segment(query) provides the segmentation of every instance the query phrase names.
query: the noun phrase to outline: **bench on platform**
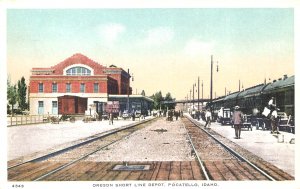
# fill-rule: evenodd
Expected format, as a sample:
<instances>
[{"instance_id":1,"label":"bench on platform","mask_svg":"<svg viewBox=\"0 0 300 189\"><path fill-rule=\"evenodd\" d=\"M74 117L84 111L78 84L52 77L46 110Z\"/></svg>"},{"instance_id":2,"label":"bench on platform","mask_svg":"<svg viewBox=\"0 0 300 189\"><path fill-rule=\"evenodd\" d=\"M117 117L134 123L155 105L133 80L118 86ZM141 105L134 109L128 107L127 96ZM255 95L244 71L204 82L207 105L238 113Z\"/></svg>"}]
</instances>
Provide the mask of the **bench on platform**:
<instances>
[{"instance_id":1,"label":"bench on platform","mask_svg":"<svg viewBox=\"0 0 300 189\"><path fill-rule=\"evenodd\" d=\"M249 131L249 128L252 132L252 126L250 122L244 122L242 125L243 128L247 128Z\"/></svg>"},{"instance_id":2,"label":"bench on platform","mask_svg":"<svg viewBox=\"0 0 300 189\"><path fill-rule=\"evenodd\" d=\"M249 128L252 132L252 121L251 116L247 115L244 116L244 121L242 125L242 128L247 128L249 131Z\"/></svg>"},{"instance_id":3,"label":"bench on platform","mask_svg":"<svg viewBox=\"0 0 300 189\"><path fill-rule=\"evenodd\" d=\"M291 114L287 119L283 119L285 118L279 120L278 126L279 130L285 131L288 132L294 133L294 127L295 129L294 125L293 125L289 122L291 122Z\"/></svg>"}]
</instances>

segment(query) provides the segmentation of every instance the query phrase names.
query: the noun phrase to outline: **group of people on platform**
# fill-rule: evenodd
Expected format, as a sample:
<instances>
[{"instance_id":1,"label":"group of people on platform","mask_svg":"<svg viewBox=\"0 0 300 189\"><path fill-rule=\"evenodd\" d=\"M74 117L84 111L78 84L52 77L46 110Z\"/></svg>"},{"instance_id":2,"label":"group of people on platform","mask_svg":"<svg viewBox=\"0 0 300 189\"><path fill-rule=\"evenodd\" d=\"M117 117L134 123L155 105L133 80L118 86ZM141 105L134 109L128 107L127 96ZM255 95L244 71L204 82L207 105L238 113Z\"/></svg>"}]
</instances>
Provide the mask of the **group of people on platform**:
<instances>
[{"instance_id":1,"label":"group of people on platform","mask_svg":"<svg viewBox=\"0 0 300 189\"><path fill-rule=\"evenodd\" d=\"M269 110L267 115L266 116L271 122L271 133L274 134L279 134L278 127L278 112L276 111L280 110L276 107L274 96L269 100L268 104L266 108ZM232 115L231 120L233 124L235 132L235 137L236 139L240 139L241 135L241 130L243 123L244 115L239 106L234 106L234 111ZM210 108L208 108L204 111L196 111L191 113L192 117L199 120L200 118L205 121L204 129L205 128L210 128L211 123L212 119L212 114Z\"/></svg>"},{"instance_id":2,"label":"group of people on platform","mask_svg":"<svg viewBox=\"0 0 300 189\"><path fill-rule=\"evenodd\" d=\"M193 118L198 120L198 122L201 118L204 122L205 121L204 129L205 128L210 128L211 123L212 119L212 116L210 108L206 108L208 109L200 111L198 110L193 110L191 111L191 115Z\"/></svg>"},{"instance_id":3,"label":"group of people on platform","mask_svg":"<svg viewBox=\"0 0 300 189\"><path fill-rule=\"evenodd\" d=\"M274 97L272 97L269 101L267 106L268 107L264 108L268 110L266 117L271 120L271 131L272 135L274 133L279 134L278 127L277 128L278 120L278 115L277 111L279 110L276 106ZM236 139L240 139L241 133L241 127L242 129L244 115L239 106L234 106L234 111L231 118L235 131L235 137ZM212 119L212 114L210 108L205 109L207 110L197 111L192 111L191 114L194 119L200 120L200 118L205 121L204 129L205 128L210 128L211 123ZM180 110L171 109L169 110L165 110L163 111L159 110L155 116L157 116L161 117L162 116L167 117L166 121L173 121L173 116L178 121L178 117L182 117L184 113ZM113 124L113 120L114 118L112 113L110 113L108 119L109 117L109 124ZM134 121L134 116L133 119Z\"/></svg>"},{"instance_id":4,"label":"group of people on platform","mask_svg":"<svg viewBox=\"0 0 300 189\"><path fill-rule=\"evenodd\" d=\"M273 98L272 96L268 103L267 107L264 108L268 111L267 112L265 115L271 122L271 134L279 134L278 127L278 112L276 111L280 110L276 107L274 96ZM237 139L240 139L241 132L241 128L243 123L243 118L244 116L239 106L235 106L235 110L233 114L232 119L234 125L235 131L235 135Z\"/></svg>"},{"instance_id":5,"label":"group of people on platform","mask_svg":"<svg viewBox=\"0 0 300 189\"><path fill-rule=\"evenodd\" d=\"M178 119L178 117L183 117L183 113L182 110L176 110L172 109L170 110L169 110L165 113L167 114L163 114L167 117L167 121L173 121L173 115L177 121Z\"/></svg>"},{"instance_id":6,"label":"group of people on platform","mask_svg":"<svg viewBox=\"0 0 300 189\"><path fill-rule=\"evenodd\" d=\"M148 115L150 115L150 109L149 111L148 109L148 114L147 113L145 114L144 114L139 111L133 110L129 115L128 113L128 118L129 118L133 121L135 121L136 118L143 119L145 119L145 116ZM109 121L109 125L113 125L114 118L118 119L118 117L122 117L122 113L120 110L119 113L108 113L108 117L107 118ZM123 119L125 119L124 116Z\"/></svg>"},{"instance_id":7,"label":"group of people on platform","mask_svg":"<svg viewBox=\"0 0 300 189\"><path fill-rule=\"evenodd\" d=\"M268 103L268 108L270 109L270 113L269 115L271 122L271 131L272 135L274 133L279 134L278 127L277 128L278 120L278 112L276 111L280 110L276 107L275 100L275 99L273 96Z\"/></svg>"}]
</instances>

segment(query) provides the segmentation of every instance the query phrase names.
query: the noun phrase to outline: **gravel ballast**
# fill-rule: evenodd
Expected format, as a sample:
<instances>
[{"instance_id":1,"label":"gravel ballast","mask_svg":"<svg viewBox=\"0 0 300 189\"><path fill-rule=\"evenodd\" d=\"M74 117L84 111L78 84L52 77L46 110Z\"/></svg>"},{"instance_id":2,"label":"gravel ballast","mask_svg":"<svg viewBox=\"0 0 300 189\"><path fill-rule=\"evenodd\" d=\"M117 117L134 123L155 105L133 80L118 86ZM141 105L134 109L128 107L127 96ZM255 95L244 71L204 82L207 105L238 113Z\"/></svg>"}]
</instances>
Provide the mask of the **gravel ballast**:
<instances>
[{"instance_id":1,"label":"gravel ballast","mask_svg":"<svg viewBox=\"0 0 300 189\"><path fill-rule=\"evenodd\" d=\"M163 119L159 119L147 127L132 134L121 141L109 146L103 150L90 156L86 161L95 161L99 162L106 161L170 161L189 161L194 159L191 155L191 148L189 145L186 133L186 130L183 124L180 120L170 122Z\"/></svg>"}]
</instances>

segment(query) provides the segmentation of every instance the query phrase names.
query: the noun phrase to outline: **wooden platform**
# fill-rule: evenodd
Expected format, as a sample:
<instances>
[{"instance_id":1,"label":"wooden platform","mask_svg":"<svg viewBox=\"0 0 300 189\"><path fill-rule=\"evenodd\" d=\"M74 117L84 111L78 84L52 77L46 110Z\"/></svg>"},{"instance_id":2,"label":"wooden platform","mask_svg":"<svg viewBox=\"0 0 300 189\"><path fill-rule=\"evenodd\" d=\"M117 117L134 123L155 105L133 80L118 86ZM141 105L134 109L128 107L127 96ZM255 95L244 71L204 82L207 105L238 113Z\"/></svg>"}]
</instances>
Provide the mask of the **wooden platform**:
<instances>
[{"instance_id":1,"label":"wooden platform","mask_svg":"<svg viewBox=\"0 0 300 189\"><path fill-rule=\"evenodd\" d=\"M118 181L127 180L203 180L204 178L196 161L165 161L161 162L127 162L127 165L150 165L150 170L130 170L132 171L124 170L121 171L112 169L117 165L123 165L125 162L80 162L70 166L47 177L42 180L55 181L99 181L97 180L106 181L110 181L114 180ZM26 178L26 175L15 177L9 179L10 181L19 180L13 178L22 178L22 180L34 180L33 175L26 173L29 178ZM48 167L53 167L55 163L53 162L48 162L50 166Z\"/></svg>"}]
</instances>

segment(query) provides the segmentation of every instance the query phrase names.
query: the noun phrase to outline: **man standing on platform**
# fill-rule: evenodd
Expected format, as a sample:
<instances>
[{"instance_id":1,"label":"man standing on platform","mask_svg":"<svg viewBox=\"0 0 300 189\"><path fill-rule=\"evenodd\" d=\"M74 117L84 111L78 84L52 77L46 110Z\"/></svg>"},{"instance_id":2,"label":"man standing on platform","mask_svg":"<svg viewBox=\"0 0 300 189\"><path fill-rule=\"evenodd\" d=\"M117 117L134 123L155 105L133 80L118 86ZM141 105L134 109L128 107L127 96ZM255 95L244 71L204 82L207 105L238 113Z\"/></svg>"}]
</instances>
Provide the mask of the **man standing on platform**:
<instances>
[{"instance_id":1,"label":"man standing on platform","mask_svg":"<svg viewBox=\"0 0 300 189\"><path fill-rule=\"evenodd\" d=\"M110 113L109 116L109 125L113 125L113 113Z\"/></svg>"},{"instance_id":2,"label":"man standing on platform","mask_svg":"<svg viewBox=\"0 0 300 189\"><path fill-rule=\"evenodd\" d=\"M232 119L234 126L236 139L240 139L241 131L242 122L243 114L240 110L240 107L239 106L235 106L235 110L233 114Z\"/></svg>"},{"instance_id":3,"label":"man standing on platform","mask_svg":"<svg viewBox=\"0 0 300 189\"><path fill-rule=\"evenodd\" d=\"M273 97L272 96L268 103L268 107L270 110L270 114L272 114L272 113L276 108L275 98Z\"/></svg>"},{"instance_id":4,"label":"man standing on platform","mask_svg":"<svg viewBox=\"0 0 300 189\"><path fill-rule=\"evenodd\" d=\"M206 111L205 115L206 121L206 123L204 127L204 128L208 127L206 128L210 128L211 120L212 116L209 107Z\"/></svg>"},{"instance_id":5,"label":"man standing on platform","mask_svg":"<svg viewBox=\"0 0 300 189\"><path fill-rule=\"evenodd\" d=\"M278 121L278 117L277 110L279 110L275 107L276 108L272 111L270 119L271 121L271 134L275 134L273 133L279 134L278 127L277 128Z\"/></svg>"}]
</instances>

